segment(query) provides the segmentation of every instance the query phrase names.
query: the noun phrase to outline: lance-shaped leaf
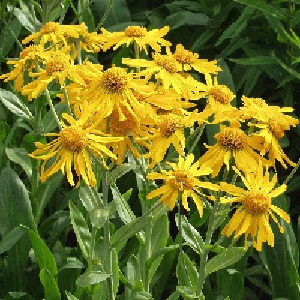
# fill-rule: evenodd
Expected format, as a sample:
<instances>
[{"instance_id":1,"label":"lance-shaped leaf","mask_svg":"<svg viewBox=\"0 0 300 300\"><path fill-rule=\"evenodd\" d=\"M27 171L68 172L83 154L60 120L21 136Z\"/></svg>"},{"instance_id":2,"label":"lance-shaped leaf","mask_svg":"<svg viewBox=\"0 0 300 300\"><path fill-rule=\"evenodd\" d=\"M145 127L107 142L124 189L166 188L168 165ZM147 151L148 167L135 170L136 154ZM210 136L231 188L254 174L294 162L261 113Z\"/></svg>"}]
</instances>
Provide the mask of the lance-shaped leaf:
<instances>
[{"instance_id":1,"label":"lance-shaped leaf","mask_svg":"<svg viewBox=\"0 0 300 300\"><path fill-rule=\"evenodd\" d=\"M201 236L197 230L190 224L185 216L181 216L182 220L181 221L182 231L182 235L184 239L193 250L197 253L201 255L205 246L205 245ZM178 214L176 217L176 222L178 228L179 225L178 218Z\"/></svg>"},{"instance_id":2,"label":"lance-shaped leaf","mask_svg":"<svg viewBox=\"0 0 300 300\"><path fill-rule=\"evenodd\" d=\"M91 240L91 234L89 230L88 226L82 214L79 210L73 203L71 200L69 203L69 205L71 222L78 242L82 252L85 258L88 258Z\"/></svg>"},{"instance_id":3,"label":"lance-shaped leaf","mask_svg":"<svg viewBox=\"0 0 300 300\"><path fill-rule=\"evenodd\" d=\"M4 106L6 106L11 112L20 117L27 120L31 123L33 122L34 118L31 113L27 107L16 95L9 91L2 89L0 89L0 99Z\"/></svg>"},{"instance_id":4,"label":"lance-shaped leaf","mask_svg":"<svg viewBox=\"0 0 300 300\"><path fill-rule=\"evenodd\" d=\"M246 252L246 250L242 247L233 247L226 250L222 253L217 255L208 261L206 267L206 276L221 269L225 268L233 264L239 260Z\"/></svg>"}]
</instances>

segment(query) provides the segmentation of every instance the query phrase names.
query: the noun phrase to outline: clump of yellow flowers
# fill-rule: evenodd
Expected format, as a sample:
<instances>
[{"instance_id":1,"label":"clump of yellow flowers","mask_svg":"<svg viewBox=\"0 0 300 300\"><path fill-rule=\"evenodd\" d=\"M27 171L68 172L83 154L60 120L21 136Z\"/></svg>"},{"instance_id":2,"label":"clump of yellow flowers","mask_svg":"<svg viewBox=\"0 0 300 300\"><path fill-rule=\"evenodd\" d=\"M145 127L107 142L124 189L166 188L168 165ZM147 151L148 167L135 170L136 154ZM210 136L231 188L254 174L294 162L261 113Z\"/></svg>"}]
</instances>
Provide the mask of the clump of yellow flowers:
<instances>
[{"instance_id":1,"label":"clump of yellow flowers","mask_svg":"<svg viewBox=\"0 0 300 300\"><path fill-rule=\"evenodd\" d=\"M40 31L25 38L22 43L27 45L21 52L18 60L8 61L12 68L10 72L0 76L5 81L16 80L15 89L31 101L45 95L59 127L57 133L44 133L49 139L48 143L35 142L36 150L29 155L34 159L42 160L40 178L42 182L58 172L65 173L71 186L79 185L82 178L89 186L95 186L97 182L94 167L100 161L102 168L111 168L127 161L129 152L136 160L142 157L147 160L148 172L147 179L163 182L148 194L148 200L157 197L172 210L179 201L189 211L188 199L192 198L201 217L205 198L224 203L238 202L235 212L221 233L227 236L245 236L245 248L249 235L255 248L261 251L263 241L274 246L274 237L270 225L270 216L278 225L282 233L283 229L274 213L289 223L289 216L281 209L272 204L272 200L286 190L286 185L277 186L277 176L269 177L269 169L275 170L276 160L285 168L295 165L284 152L279 143L285 132L298 123L297 119L285 114L293 110L288 107L269 106L263 99L242 97L243 107L233 107L234 94L226 85L218 83L217 74L222 71L215 60L209 61L186 49L181 44L172 45L165 37L169 30L169 26L159 29L149 30L140 26L129 26L120 32L110 32L103 28L100 33L87 31L84 23L77 25L64 25L54 22L44 24ZM106 69L101 65L81 58L82 51L94 53L111 49L116 50L123 46L133 46L135 58L123 58L121 66L112 65ZM187 147L187 140L191 134L200 136L204 128L210 124L220 124L220 131L214 136L216 142L196 159L192 153L197 144ZM49 90L55 83L59 90L57 96L67 107L61 118L56 116ZM217 182L218 175L234 170L240 177L246 189L224 182ZM205 107L201 112L196 107L197 101L201 101ZM147 59L140 59L141 50L145 52ZM195 78L204 78L202 82Z\"/></svg>"}]
</instances>

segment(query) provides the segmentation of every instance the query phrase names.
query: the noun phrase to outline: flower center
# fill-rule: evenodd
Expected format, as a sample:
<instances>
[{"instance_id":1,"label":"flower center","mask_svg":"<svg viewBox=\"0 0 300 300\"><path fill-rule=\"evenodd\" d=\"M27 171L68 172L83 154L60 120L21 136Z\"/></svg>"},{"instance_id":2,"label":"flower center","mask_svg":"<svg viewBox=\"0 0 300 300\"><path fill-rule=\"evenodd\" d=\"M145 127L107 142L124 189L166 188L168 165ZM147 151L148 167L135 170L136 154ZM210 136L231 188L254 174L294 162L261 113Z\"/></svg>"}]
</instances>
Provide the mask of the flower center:
<instances>
[{"instance_id":1,"label":"flower center","mask_svg":"<svg viewBox=\"0 0 300 300\"><path fill-rule=\"evenodd\" d=\"M147 32L146 28L138 26L128 26L125 30L125 36L130 37L144 37L147 33Z\"/></svg>"},{"instance_id":2,"label":"flower center","mask_svg":"<svg viewBox=\"0 0 300 300\"><path fill-rule=\"evenodd\" d=\"M216 138L218 142L221 147L226 149L227 150L243 150L247 145L247 137L243 131L237 128L224 128L221 132L215 135Z\"/></svg>"},{"instance_id":3,"label":"flower center","mask_svg":"<svg viewBox=\"0 0 300 300\"><path fill-rule=\"evenodd\" d=\"M85 147L86 143L86 136L85 132L81 127L75 126L71 126L61 130L60 135L61 142L63 147L73 152L80 152Z\"/></svg>"},{"instance_id":4,"label":"flower center","mask_svg":"<svg viewBox=\"0 0 300 300\"><path fill-rule=\"evenodd\" d=\"M194 185L194 176L187 170L177 170L173 172L174 178L173 180L172 178L172 184L181 191L185 189L193 189Z\"/></svg>"},{"instance_id":5,"label":"flower center","mask_svg":"<svg viewBox=\"0 0 300 300\"><path fill-rule=\"evenodd\" d=\"M170 73L176 73L180 70L178 64L178 63L174 57L172 56L157 54L154 55L154 60L156 64L163 68Z\"/></svg>"},{"instance_id":6,"label":"flower center","mask_svg":"<svg viewBox=\"0 0 300 300\"><path fill-rule=\"evenodd\" d=\"M261 98L251 98L251 99L253 103L254 104L259 107L264 107L268 106L266 102Z\"/></svg>"},{"instance_id":7,"label":"flower center","mask_svg":"<svg viewBox=\"0 0 300 300\"><path fill-rule=\"evenodd\" d=\"M54 61L49 61L46 65L46 71L48 75L51 75L56 72L61 72L65 70L67 66L67 65L66 61L60 60L52 60Z\"/></svg>"},{"instance_id":8,"label":"flower center","mask_svg":"<svg viewBox=\"0 0 300 300\"><path fill-rule=\"evenodd\" d=\"M168 138L169 137L175 132L178 127L178 123L175 117L169 116L165 116L164 114L162 123L160 125L160 133L164 136Z\"/></svg>"},{"instance_id":9,"label":"flower center","mask_svg":"<svg viewBox=\"0 0 300 300\"><path fill-rule=\"evenodd\" d=\"M38 53L42 52L42 48L38 45L31 45L27 47L21 51L19 56L21 60L22 59L23 59L30 55L31 57L37 53Z\"/></svg>"},{"instance_id":10,"label":"flower center","mask_svg":"<svg viewBox=\"0 0 300 300\"><path fill-rule=\"evenodd\" d=\"M116 135L119 135L126 136L130 133L133 128L135 124L133 116L127 111L123 111L124 116L125 114L126 120L122 121L119 120L119 115L117 110L113 110L113 111L109 118L109 127L110 131Z\"/></svg>"},{"instance_id":11,"label":"flower center","mask_svg":"<svg viewBox=\"0 0 300 300\"><path fill-rule=\"evenodd\" d=\"M269 122L269 128L277 139L279 139L283 137L284 135L284 126L278 122L278 121L274 119L270 119Z\"/></svg>"},{"instance_id":12,"label":"flower center","mask_svg":"<svg viewBox=\"0 0 300 300\"><path fill-rule=\"evenodd\" d=\"M271 204L271 198L263 194L257 193L258 194L249 192L244 198L243 200L243 204L247 211L249 213L254 215L255 214L263 214L267 212Z\"/></svg>"},{"instance_id":13,"label":"flower center","mask_svg":"<svg viewBox=\"0 0 300 300\"><path fill-rule=\"evenodd\" d=\"M174 54L173 55L174 58L180 63L186 64L190 64L194 62L196 58L195 58L193 53L191 51L184 49L182 45L178 45Z\"/></svg>"},{"instance_id":14,"label":"flower center","mask_svg":"<svg viewBox=\"0 0 300 300\"><path fill-rule=\"evenodd\" d=\"M147 98L147 96L136 91L133 91L133 93L136 99L141 102L145 101Z\"/></svg>"},{"instance_id":15,"label":"flower center","mask_svg":"<svg viewBox=\"0 0 300 300\"><path fill-rule=\"evenodd\" d=\"M105 90L110 93L119 93L123 91L125 91L124 90L128 84L128 79L126 71L124 69L117 67L112 67L104 72L101 79L101 83Z\"/></svg>"},{"instance_id":16,"label":"flower center","mask_svg":"<svg viewBox=\"0 0 300 300\"><path fill-rule=\"evenodd\" d=\"M42 27L41 32L42 34L46 34L54 32L56 32L56 31L60 25L59 23L55 22L49 22L47 23Z\"/></svg>"},{"instance_id":17,"label":"flower center","mask_svg":"<svg viewBox=\"0 0 300 300\"><path fill-rule=\"evenodd\" d=\"M224 105L229 105L233 98L233 94L231 91L227 86L223 85L215 85L217 86L213 86L208 92L210 96L211 94L215 100L215 101L219 102Z\"/></svg>"}]
</instances>

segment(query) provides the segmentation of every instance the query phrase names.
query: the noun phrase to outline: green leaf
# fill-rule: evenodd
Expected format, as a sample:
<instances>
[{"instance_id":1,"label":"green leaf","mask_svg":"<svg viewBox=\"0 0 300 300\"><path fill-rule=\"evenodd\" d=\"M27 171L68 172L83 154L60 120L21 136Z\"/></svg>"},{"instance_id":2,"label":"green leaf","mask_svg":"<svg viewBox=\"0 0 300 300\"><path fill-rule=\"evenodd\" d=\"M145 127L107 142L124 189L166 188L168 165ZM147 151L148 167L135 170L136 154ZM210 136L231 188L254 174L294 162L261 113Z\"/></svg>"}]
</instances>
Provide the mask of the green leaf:
<instances>
[{"instance_id":1,"label":"green leaf","mask_svg":"<svg viewBox=\"0 0 300 300\"><path fill-rule=\"evenodd\" d=\"M20 165L24 170L29 178L31 178L32 174L32 168L31 159L28 155L27 151L23 148L6 148L5 151L8 158L12 161Z\"/></svg>"},{"instance_id":2,"label":"green leaf","mask_svg":"<svg viewBox=\"0 0 300 300\"><path fill-rule=\"evenodd\" d=\"M67 291L65 291L66 295L68 300L80 300L77 298L73 295Z\"/></svg>"},{"instance_id":3,"label":"green leaf","mask_svg":"<svg viewBox=\"0 0 300 300\"><path fill-rule=\"evenodd\" d=\"M113 289L115 297L116 297L119 287L119 281L120 283L119 275L120 271L119 266L119 259L117 251L114 249L112 249L112 279Z\"/></svg>"},{"instance_id":4,"label":"green leaf","mask_svg":"<svg viewBox=\"0 0 300 300\"><path fill-rule=\"evenodd\" d=\"M46 182L40 183L35 194L35 196L37 200L37 208L35 218L36 222L39 223L39 222L44 210L48 203L52 198L53 194L54 194L64 178L63 174L61 173L55 173L54 175L49 178Z\"/></svg>"},{"instance_id":5,"label":"green leaf","mask_svg":"<svg viewBox=\"0 0 300 300\"><path fill-rule=\"evenodd\" d=\"M175 29L185 25L207 25L209 18L205 14L201 13L195 13L188 11L180 11L171 15L166 18L166 23L170 25L171 29Z\"/></svg>"},{"instance_id":6,"label":"green leaf","mask_svg":"<svg viewBox=\"0 0 300 300\"><path fill-rule=\"evenodd\" d=\"M229 299L239 300L243 299L244 291L244 277L242 273L234 269L222 269L224 270L219 270L217 273L217 290L218 295L222 295L224 297L229 297Z\"/></svg>"},{"instance_id":7,"label":"green leaf","mask_svg":"<svg viewBox=\"0 0 300 300\"><path fill-rule=\"evenodd\" d=\"M256 9L264 13L280 19L285 19L285 17L283 13L272 5L266 3L265 1L261 0L233 0L235 1L243 4Z\"/></svg>"},{"instance_id":8,"label":"green leaf","mask_svg":"<svg viewBox=\"0 0 300 300\"><path fill-rule=\"evenodd\" d=\"M127 173L135 167L133 164L125 163L121 164L123 165L118 166L114 169L109 172L107 178L107 183L110 184L114 183L117 179L123 176L123 175Z\"/></svg>"},{"instance_id":9,"label":"green leaf","mask_svg":"<svg viewBox=\"0 0 300 300\"><path fill-rule=\"evenodd\" d=\"M45 243L41 238L39 235L29 228L23 227L25 228L31 242L35 255L38 265L41 271L45 269L50 272L50 273L53 277L57 276L58 272L55 259L53 255Z\"/></svg>"},{"instance_id":10,"label":"green leaf","mask_svg":"<svg viewBox=\"0 0 300 300\"><path fill-rule=\"evenodd\" d=\"M75 257L67 257L67 261L60 267L59 272L64 269L82 269L84 268L84 264L78 259Z\"/></svg>"},{"instance_id":11,"label":"green leaf","mask_svg":"<svg viewBox=\"0 0 300 300\"><path fill-rule=\"evenodd\" d=\"M80 25L83 21L84 22L90 31L94 31L95 29L94 17L89 6L92 2L88 0L79 0L77 5L77 9L79 16L79 23Z\"/></svg>"},{"instance_id":12,"label":"green leaf","mask_svg":"<svg viewBox=\"0 0 300 300\"><path fill-rule=\"evenodd\" d=\"M264 65L277 64L277 61L275 57L271 54L267 56L259 56L246 58L230 59L228 60L235 62L236 64L247 65L255 66L260 65Z\"/></svg>"},{"instance_id":13,"label":"green leaf","mask_svg":"<svg viewBox=\"0 0 300 300\"><path fill-rule=\"evenodd\" d=\"M206 276L221 269L225 268L233 264L239 260L246 252L246 250L242 247L232 247L217 255L208 261L206 267Z\"/></svg>"},{"instance_id":14,"label":"green leaf","mask_svg":"<svg viewBox=\"0 0 300 300\"><path fill-rule=\"evenodd\" d=\"M90 285L96 284L107 279L107 278L111 276L111 274L101 273L103 272L97 271L89 271L79 276L76 281L76 284L81 287L86 287Z\"/></svg>"},{"instance_id":15,"label":"green leaf","mask_svg":"<svg viewBox=\"0 0 300 300\"><path fill-rule=\"evenodd\" d=\"M0 254L11 249L23 236L25 232L23 228L19 227L15 227L7 234L3 237L0 243Z\"/></svg>"},{"instance_id":16,"label":"green leaf","mask_svg":"<svg viewBox=\"0 0 300 300\"><path fill-rule=\"evenodd\" d=\"M201 255L203 252L205 245L201 236L197 230L190 224L185 216L181 216L182 234L182 235L184 239L193 250L197 253ZM179 219L178 221L179 216L177 214L176 219L177 228L179 225Z\"/></svg>"},{"instance_id":17,"label":"green leaf","mask_svg":"<svg viewBox=\"0 0 300 300\"><path fill-rule=\"evenodd\" d=\"M0 42L0 52L2 57L6 57L16 41L18 41L17 39L21 31L22 26L20 22L15 18L14 18L7 24L9 25L1 29ZM20 48L21 50L21 45Z\"/></svg>"},{"instance_id":18,"label":"green leaf","mask_svg":"<svg viewBox=\"0 0 300 300\"><path fill-rule=\"evenodd\" d=\"M16 95L9 91L2 89L0 89L0 100L2 101L3 105L7 107L8 109L19 117L31 122L32 123L34 119L33 115L31 113L27 107Z\"/></svg>"},{"instance_id":19,"label":"green leaf","mask_svg":"<svg viewBox=\"0 0 300 300\"><path fill-rule=\"evenodd\" d=\"M47 132L45 133L52 132L58 126L56 121L51 110L49 110L45 115L42 120L41 122L43 130L43 132ZM59 103L54 106L56 113L59 118L61 118L61 114L66 111L66 105L64 104Z\"/></svg>"},{"instance_id":20,"label":"green leaf","mask_svg":"<svg viewBox=\"0 0 300 300\"><path fill-rule=\"evenodd\" d=\"M202 298L196 295L192 288L191 288L187 286L182 286L180 285L176 287L176 291L177 291L181 294L184 299L197 299L202 300Z\"/></svg>"},{"instance_id":21,"label":"green leaf","mask_svg":"<svg viewBox=\"0 0 300 300\"><path fill-rule=\"evenodd\" d=\"M89 258L89 252L91 240L91 234L89 230L88 226L82 214L79 210L73 203L72 201L69 201L69 205L71 221L78 242L82 252L85 258Z\"/></svg>"},{"instance_id":22,"label":"green leaf","mask_svg":"<svg viewBox=\"0 0 300 300\"><path fill-rule=\"evenodd\" d=\"M40 272L39 276L40 276L41 283L43 284L45 295L45 299L54 300L59 300L61 299L61 295L56 281L51 273L45 268L43 268Z\"/></svg>"},{"instance_id":23,"label":"green leaf","mask_svg":"<svg viewBox=\"0 0 300 300\"><path fill-rule=\"evenodd\" d=\"M92 211L98 208L102 208L104 206L101 196L95 188L89 186L84 183L80 185L79 195L80 199L83 205L88 212Z\"/></svg>"},{"instance_id":24,"label":"green leaf","mask_svg":"<svg viewBox=\"0 0 300 300\"><path fill-rule=\"evenodd\" d=\"M120 228L112 235L111 240L111 245L113 246L119 242L128 239L136 234L137 234L147 226L151 226L151 223L152 217L148 215L136 219Z\"/></svg>"},{"instance_id":25,"label":"green leaf","mask_svg":"<svg viewBox=\"0 0 300 300\"><path fill-rule=\"evenodd\" d=\"M125 0L115 0L111 2L110 0L102 0L100 1L95 1L96 13L97 11L99 18L103 18L108 8L109 8L109 13L106 18L102 26L103 27L109 30L111 26L121 23L131 21L130 12L127 5L127 1Z\"/></svg>"},{"instance_id":26,"label":"green leaf","mask_svg":"<svg viewBox=\"0 0 300 300\"><path fill-rule=\"evenodd\" d=\"M252 18L251 17L253 14L254 10L248 7L246 7L241 14L238 19L229 26L223 33L214 45L218 46L226 39L231 39L237 36L239 36L240 32L247 26L247 21Z\"/></svg>"},{"instance_id":27,"label":"green leaf","mask_svg":"<svg viewBox=\"0 0 300 300\"><path fill-rule=\"evenodd\" d=\"M107 207L99 208L93 210L89 212L89 215L92 226L99 228L102 228L107 220L109 219L110 213L110 208L108 205Z\"/></svg>"},{"instance_id":28,"label":"green leaf","mask_svg":"<svg viewBox=\"0 0 300 300\"><path fill-rule=\"evenodd\" d=\"M0 217L1 223L0 230L0 234L3 239L16 227L20 226L22 224L34 229L36 226L34 222L31 204L28 192L26 188L16 173L11 168L4 168L1 173L0 178ZM27 266L30 244L28 239L25 235L16 242L12 248L7 251L7 260L9 268L3 272L8 272L4 278L4 283L8 291L9 290L18 290L22 288L23 280L23 272Z\"/></svg>"},{"instance_id":29,"label":"green leaf","mask_svg":"<svg viewBox=\"0 0 300 300\"><path fill-rule=\"evenodd\" d=\"M176 274L178 279L178 285L181 286L186 286L190 288L192 292L191 294L193 294L197 292L198 279L198 275L197 268L194 263L186 253L182 252L182 255L179 256L176 270Z\"/></svg>"},{"instance_id":30,"label":"green leaf","mask_svg":"<svg viewBox=\"0 0 300 300\"><path fill-rule=\"evenodd\" d=\"M12 169L8 168L4 168L1 173L0 178L0 221L1 219L0 234L3 236L19 225L22 224L31 228L35 228L31 205L28 192L19 177Z\"/></svg>"},{"instance_id":31,"label":"green leaf","mask_svg":"<svg viewBox=\"0 0 300 300\"><path fill-rule=\"evenodd\" d=\"M132 189L128 190L127 192L122 195L119 191L117 186L114 184L112 185L111 186L111 190L113 195L114 203L115 201L117 211L120 218L125 224L127 224L135 220L136 218L127 201L128 201L132 192Z\"/></svg>"},{"instance_id":32,"label":"green leaf","mask_svg":"<svg viewBox=\"0 0 300 300\"><path fill-rule=\"evenodd\" d=\"M170 235L169 232L169 220L167 214L163 215L157 219L155 221L152 227L151 244L151 254L154 254L159 251L164 247L166 246L168 240Z\"/></svg>"},{"instance_id":33,"label":"green leaf","mask_svg":"<svg viewBox=\"0 0 300 300\"><path fill-rule=\"evenodd\" d=\"M33 33L39 30L42 24L37 20L35 16L24 3L25 2L21 1L20 2L21 9L16 7L13 7L10 5L7 6L9 11L12 11L19 21L29 32Z\"/></svg>"},{"instance_id":34,"label":"green leaf","mask_svg":"<svg viewBox=\"0 0 300 300\"><path fill-rule=\"evenodd\" d=\"M272 293L272 299L279 297L284 296L290 299L300 300L300 289L299 266L299 246L297 242L295 234L293 230L293 225L289 224L282 220L279 221L284 230L284 235L279 230L277 224L273 223L271 224L275 242L272 248L265 244L262 251L259 254L264 266L268 273L269 283ZM274 204L288 212L287 198L284 193L274 199Z\"/></svg>"}]
</instances>

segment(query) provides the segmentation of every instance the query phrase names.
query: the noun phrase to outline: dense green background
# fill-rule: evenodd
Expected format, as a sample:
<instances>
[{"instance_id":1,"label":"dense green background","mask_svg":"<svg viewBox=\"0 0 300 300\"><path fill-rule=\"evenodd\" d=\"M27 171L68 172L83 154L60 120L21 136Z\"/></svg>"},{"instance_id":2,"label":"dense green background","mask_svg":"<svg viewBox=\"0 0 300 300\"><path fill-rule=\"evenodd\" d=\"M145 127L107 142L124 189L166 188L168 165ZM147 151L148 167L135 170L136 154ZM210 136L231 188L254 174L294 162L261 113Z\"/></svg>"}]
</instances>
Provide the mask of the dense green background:
<instances>
[{"instance_id":1,"label":"dense green background","mask_svg":"<svg viewBox=\"0 0 300 300\"><path fill-rule=\"evenodd\" d=\"M297 36L300 32L300 1L230 0L188 0L184 1L114 0L76 1L67 0L19 1L0 0L0 49L1 73L8 72L7 59L17 57L22 47L20 41L29 34L38 30L46 21L60 21L64 24L85 22L91 32L103 25L109 31L121 30L130 25L143 25L150 29L170 25L170 31L166 37L174 46L178 43L199 54L201 58L218 59L223 71L218 78L220 83L228 85L236 95L236 104L240 105L241 96L264 98L269 104L294 107L296 116L300 116L300 70L299 65L300 41ZM0 223L0 232L2 239L15 227L10 216L20 216L23 225L28 227L16 229L7 240L23 242L11 247L10 242L1 243L0 270L0 298L11 299L39 299L43 293L43 287L38 280L51 282L52 278L46 271L39 275L39 269L50 268L56 276L57 271L50 249L57 261L63 262L59 274L60 290L75 293L75 281L81 271L83 258L76 246L76 241L73 231L69 230L70 218L67 205L69 199L77 200L79 190L71 191L59 175L52 178L49 184L41 185L37 194L38 200L44 203L38 218L38 231L48 249L35 233L36 225L30 214L22 217L23 210L30 211L30 196L33 203L36 199L26 192L28 181L25 155L22 151L6 150L20 148L32 152L32 142L38 138L29 133L28 126L0 102L0 167L2 171L0 179ZM276 244L275 249L265 247L261 254L249 250L243 259L229 269L220 270L212 275L206 284L205 291L207 299L224 299L226 295L234 299L299 299L298 247L300 243L299 216L300 175L298 170L289 183L287 194L279 200L282 206L290 212L293 224L285 226L286 232L284 236L274 229ZM165 299L174 292L176 283L172 283L176 272L176 251L168 251L161 263L166 269L158 269L158 274L164 274L154 285L153 299ZM281 141L282 146L289 157L296 163L300 155L300 126L290 130ZM128 55L127 48L120 48L116 55L111 51L90 56L91 60L98 60L108 67L112 62L119 66L122 57ZM119 189L123 194L133 187L131 208L138 216L140 207L134 200L138 194L132 170L128 180L117 181ZM37 266L28 264L27 253L31 243L34 250L41 249L40 257L48 257ZM131 238L125 252L133 253L138 244L138 238ZM283 182L292 169L285 170L278 165L279 181ZM14 92L14 84L1 82L0 88ZM195 226L200 225L197 217L191 215L190 222ZM177 237L177 229L170 227L170 239ZM78 221L82 217L80 211L70 208ZM170 213L171 225L175 227L175 215ZM129 259L124 252L120 265ZM206 140L210 141L213 131L208 131ZM86 196L89 192L83 188L79 191ZM205 217L201 228L205 233ZM72 263L66 257L76 258ZM186 250L191 258L195 254ZM33 112L33 103L28 105ZM21 208L18 199L23 199ZM18 291L15 295L8 292ZM20 258L17 265L15 258Z\"/></svg>"}]
</instances>

